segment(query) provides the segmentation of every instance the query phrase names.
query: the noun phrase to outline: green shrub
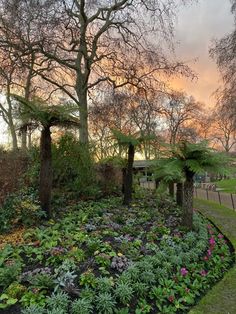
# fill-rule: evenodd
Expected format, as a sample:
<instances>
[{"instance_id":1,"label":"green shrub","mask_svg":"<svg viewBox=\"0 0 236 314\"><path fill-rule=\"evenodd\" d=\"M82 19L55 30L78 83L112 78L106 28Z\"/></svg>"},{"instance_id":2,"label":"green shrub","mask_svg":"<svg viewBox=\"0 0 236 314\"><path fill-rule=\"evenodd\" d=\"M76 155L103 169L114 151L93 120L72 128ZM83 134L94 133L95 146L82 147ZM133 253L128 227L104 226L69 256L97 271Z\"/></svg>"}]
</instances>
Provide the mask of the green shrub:
<instances>
[{"instance_id":1,"label":"green shrub","mask_svg":"<svg viewBox=\"0 0 236 314\"><path fill-rule=\"evenodd\" d=\"M42 273L43 274L38 273L40 274L35 275L30 282L32 286L40 289L53 290L53 289L55 285L54 281L51 275Z\"/></svg>"},{"instance_id":2,"label":"green shrub","mask_svg":"<svg viewBox=\"0 0 236 314\"><path fill-rule=\"evenodd\" d=\"M19 191L10 195L5 201L3 205L0 209L0 219L3 223L0 224L0 232L4 232L9 231L13 227L17 225L21 225L28 226L34 225L40 221L44 217L45 213L41 210L36 191L32 188L26 188Z\"/></svg>"},{"instance_id":3,"label":"green shrub","mask_svg":"<svg viewBox=\"0 0 236 314\"><path fill-rule=\"evenodd\" d=\"M104 292L97 295L95 299L96 303L96 307L99 313L106 314L110 314L114 313L114 311L116 303L113 296L109 293Z\"/></svg>"},{"instance_id":4,"label":"green shrub","mask_svg":"<svg viewBox=\"0 0 236 314\"><path fill-rule=\"evenodd\" d=\"M47 308L50 310L57 309L63 310L66 312L68 308L69 304L69 298L67 294L63 292L59 291L58 293L53 293L52 296L47 298Z\"/></svg>"},{"instance_id":5,"label":"green shrub","mask_svg":"<svg viewBox=\"0 0 236 314\"><path fill-rule=\"evenodd\" d=\"M68 312L60 308L54 308L51 310L47 310L46 314L67 314Z\"/></svg>"},{"instance_id":6,"label":"green shrub","mask_svg":"<svg viewBox=\"0 0 236 314\"><path fill-rule=\"evenodd\" d=\"M14 282L10 284L6 291L7 295L12 298L17 298L17 299L21 298L25 291L27 290L26 287L17 282Z\"/></svg>"},{"instance_id":7,"label":"green shrub","mask_svg":"<svg viewBox=\"0 0 236 314\"><path fill-rule=\"evenodd\" d=\"M62 187L66 188L71 191L78 193L79 195L92 196L96 195L98 191L95 180L94 171L94 165L89 148L80 143L71 133L67 133L61 137L56 145L54 145L52 153L53 157L53 176L54 186Z\"/></svg>"},{"instance_id":8,"label":"green shrub","mask_svg":"<svg viewBox=\"0 0 236 314\"><path fill-rule=\"evenodd\" d=\"M3 265L5 266L0 268L0 287L6 288L7 287L12 283L17 280L19 275L20 275L21 269L22 264L18 261L16 261L12 260L14 261L9 261L9 265Z\"/></svg>"},{"instance_id":9,"label":"green shrub","mask_svg":"<svg viewBox=\"0 0 236 314\"><path fill-rule=\"evenodd\" d=\"M134 292L132 286L126 283L119 283L116 288L115 290L115 294L123 304L125 304L129 303L132 298Z\"/></svg>"},{"instance_id":10,"label":"green shrub","mask_svg":"<svg viewBox=\"0 0 236 314\"><path fill-rule=\"evenodd\" d=\"M42 291L27 291L27 292L23 294L22 298L20 300L20 304L21 302L23 306L26 307L34 305L37 306L44 307L46 302L46 293L43 289Z\"/></svg>"},{"instance_id":11,"label":"green shrub","mask_svg":"<svg viewBox=\"0 0 236 314\"><path fill-rule=\"evenodd\" d=\"M106 292L110 292L114 285L114 283L113 279L106 277L101 277L97 279L97 285L96 289L99 291Z\"/></svg>"},{"instance_id":12,"label":"green shrub","mask_svg":"<svg viewBox=\"0 0 236 314\"><path fill-rule=\"evenodd\" d=\"M30 306L26 308L21 311L21 314L44 314L45 312L44 313L44 308L36 305L31 305L33 306Z\"/></svg>"},{"instance_id":13,"label":"green shrub","mask_svg":"<svg viewBox=\"0 0 236 314\"><path fill-rule=\"evenodd\" d=\"M72 314L88 314L92 313L93 309L93 307L91 303L91 300L86 298L80 298L72 303L71 308Z\"/></svg>"}]
</instances>

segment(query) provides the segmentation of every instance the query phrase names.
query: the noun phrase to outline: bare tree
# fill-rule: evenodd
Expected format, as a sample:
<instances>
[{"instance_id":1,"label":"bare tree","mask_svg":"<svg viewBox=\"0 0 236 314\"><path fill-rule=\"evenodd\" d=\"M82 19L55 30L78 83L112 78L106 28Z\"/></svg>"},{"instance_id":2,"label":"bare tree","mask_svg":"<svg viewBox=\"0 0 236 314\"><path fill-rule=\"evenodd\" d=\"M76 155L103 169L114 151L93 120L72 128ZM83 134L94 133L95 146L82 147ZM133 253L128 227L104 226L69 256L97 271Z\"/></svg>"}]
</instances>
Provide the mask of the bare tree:
<instances>
[{"instance_id":1,"label":"bare tree","mask_svg":"<svg viewBox=\"0 0 236 314\"><path fill-rule=\"evenodd\" d=\"M168 135L170 144L176 144L177 141L181 139L181 134L186 127L188 127L187 123L191 122L191 120L195 118L200 110L200 106L198 102L195 101L193 97L189 97L184 94L185 93L177 92L172 95L172 97L163 103L162 109L162 113L165 118L165 122L167 126Z\"/></svg>"},{"instance_id":2,"label":"bare tree","mask_svg":"<svg viewBox=\"0 0 236 314\"><path fill-rule=\"evenodd\" d=\"M235 85L236 79L236 46L236 0L231 0L232 5L231 10L232 14L234 14L234 30L229 34L217 41L215 41L214 45L210 50L210 54L216 61L222 76L224 82L224 86L218 89L216 93L218 99L218 103L222 105L222 104L227 108L229 108L236 125L236 83Z\"/></svg>"},{"instance_id":3,"label":"bare tree","mask_svg":"<svg viewBox=\"0 0 236 314\"><path fill-rule=\"evenodd\" d=\"M222 106L218 108L214 114L214 131L212 135L212 137L216 139L227 153L235 146L236 142L236 125L233 117L231 112L223 106Z\"/></svg>"},{"instance_id":4,"label":"bare tree","mask_svg":"<svg viewBox=\"0 0 236 314\"><path fill-rule=\"evenodd\" d=\"M159 93L148 93L138 93L132 98L130 106L130 115L132 121L136 127L138 133L143 137L142 146L146 160L149 160L153 151L153 143L156 148L158 131L158 126L160 129L160 112L161 114L160 105L160 101L159 97L160 97Z\"/></svg>"},{"instance_id":5,"label":"bare tree","mask_svg":"<svg viewBox=\"0 0 236 314\"><path fill-rule=\"evenodd\" d=\"M108 2L104 0L93 1L77 0L68 1L64 0L13 0L9 1L4 0L1 7L0 22L4 27L0 44L11 45L18 52L22 54L32 54L32 50L37 56L38 64L34 71L44 79L58 88L79 106L80 118L80 140L83 144L88 142L88 93L100 84L106 82L110 83L115 87L120 87L128 84L138 87L144 84L148 84L154 77L157 72L167 73L186 72L188 69L178 62L168 62L160 48L160 37L170 41L173 33L173 18L176 5L175 0L112 0ZM148 33L158 34L159 38L155 40L156 45L149 43ZM14 23L7 24L5 18L6 10ZM14 25L25 25L27 30L17 29ZM42 67L48 71L41 72ZM143 67L147 64L152 66Z\"/></svg>"},{"instance_id":6,"label":"bare tree","mask_svg":"<svg viewBox=\"0 0 236 314\"><path fill-rule=\"evenodd\" d=\"M112 130L115 129L124 134L130 134L134 132L135 128L131 120L130 113L130 100L131 94L127 93L127 91L120 91L110 90L105 93L104 92L95 99L91 108L90 113L90 124L91 134L93 139L97 141L97 150L99 158L103 159L104 158L115 154L121 156L123 151L123 146L119 144L115 145L114 138Z\"/></svg>"},{"instance_id":7,"label":"bare tree","mask_svg":"<svg viewBox=\"0 0 236 314\"><path fill-rule=\"evenodd\" d=\"M4 121L7 125L9 129L11 135L12 141L12 149L17 151L18 145L16 119L14 119L14 114L16 114L16 111L14 107L14 102L11 97L12 92L14 87L13 77L15 77L16 67L13 61L10 57L9 54L5 54L1 53L0 56L0 83L2 96L1 100L0 105L0 112L2 117Z\"/></svg>"}]
</instances>

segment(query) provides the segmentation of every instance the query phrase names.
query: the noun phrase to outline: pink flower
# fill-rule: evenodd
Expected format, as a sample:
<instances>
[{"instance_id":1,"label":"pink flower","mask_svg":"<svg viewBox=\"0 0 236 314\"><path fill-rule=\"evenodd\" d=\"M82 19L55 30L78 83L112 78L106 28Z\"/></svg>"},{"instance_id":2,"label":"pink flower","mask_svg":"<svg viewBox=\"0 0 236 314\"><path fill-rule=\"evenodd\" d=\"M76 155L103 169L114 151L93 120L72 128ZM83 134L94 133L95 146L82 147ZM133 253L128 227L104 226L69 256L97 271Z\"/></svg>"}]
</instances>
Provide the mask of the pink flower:
<instances>
[{"instance_id":1,"label":"pink flower","mask_svg":"<svg viewBox=\"0 0 236 314\"><path fill-rule=\"evenodd\" d=\"M211 229L212 227L209 223L207 226L208 229Z\"/></svg>"},{"instance_id":2,"label":"pink flower","mask_svg":"<svg viewBox=\"0 0 236 314\"><path fill-rule=\"evenodd\" d=\"M203 277L207 275L207 271L205 270L201 270L200 273L202 277L203 275Z\"/></svg>"},{"instance_id":3,"label":"pink flower","mask_svg":"<svg viewBox=\"0 0 236 314\"><path fill-rule=\"evenodd\" d=\"M204 261L208 261L209 258L207 257L209 256L205 256L203 257Z\"/></svg>"},{"instance_id":4,"label":"pink flower","mask_svg":"<svg viewBox=\"0 0 236 314\"><path fill-rule=\"evenodd\" d=\"M223 239L225 237L221 234L219 234L218 237L219 239Z\"/></svg>"},{"instance_id":5,"label":"pink flower","mask_svg":"<svg viewBox=\"0 0 236 314\"><path fill-rule=\"evenodd\" d=\"M208 249L207 252L208 256L211 256L212 253L210 249Z\"/></svg>"},{"instance_id":6,"label":"pink flower","mask_svg":"<svg viewBox=\"0 0 236 314\"><path fill-rule=\"evenodd\" d=\"M215 241L213 237L212 236L209 240L210 245L215 245Z\"/></svg>"},{"instance_id":7,"label":"pink flower","mask_svg":"<svg viewBox=\"0 0 236 314\"><path fill-rule=\"evenodd\" d=\"M175 298L173 297L175 296L170 295L172 296L169 296L168 300L172 303L173 303Z\"/></svg>"},{"instance_id":8,"label":"pink flower","mask_svg":"<svg viewBox=\"0 0 236 314\"><path fill-rule=\"evenodd\" d=\"M180 272L182 276L186 276L188 274L188 270L185 268L181 268Z\"/></svg>"}]
</instances>

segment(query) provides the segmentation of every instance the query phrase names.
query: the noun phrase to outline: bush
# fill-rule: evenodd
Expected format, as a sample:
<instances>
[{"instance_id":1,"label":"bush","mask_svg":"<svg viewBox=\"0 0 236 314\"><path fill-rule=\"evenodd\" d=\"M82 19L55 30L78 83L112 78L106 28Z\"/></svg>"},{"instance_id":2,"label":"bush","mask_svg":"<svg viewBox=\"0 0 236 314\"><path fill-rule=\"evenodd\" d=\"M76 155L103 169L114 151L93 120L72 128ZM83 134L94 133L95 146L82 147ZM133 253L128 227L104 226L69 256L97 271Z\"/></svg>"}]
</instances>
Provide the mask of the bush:
<instances>
[{"instance_id":1,"label":"bush","mask_svg":"<svg viewBox=\"0 0 236 314\"><path fill-rule=\"evenodd\" d=\"M124 167L124 163L123 159L119 158L115 157L117 158L111 158L100 161L96 168L98 182L101 187L103 194L104 195L117 194L121 194L123 181L123 177L122 168Z\"/></svg>"},{"instance_id":2,"label":"bush","mask_svg":"<svg viewBox=\"0 0 236 314\"><path fill-rule=\"evenodd\" d=\"M72 303L72 314L88 314L92 313L93 309L93 307L90 300L86 298L80 298Z\"/></svg>"},{"instance_id":3,"label":"bush","mask_svg":"<svg viewBox=\"0 0 236 314\"><path fill-rule=\"evenodd\" d=\"M53 293L52 296L47 298L47 307L50 311L51 310L59 309L66 312L68 308L69 304L69 298L67 294L63 292L58 292L57 294Z\"/></svg>"},{"instance_id":4,"label":"bush","mask_svg":"<svg viewBox=\"0 0 236 314\"><path fill-rule=\"evenodd\" d=\"M96 185L96 179L94 173L94 163L91 157L90 149L82 144L70 133L67 133L63 136L62 136L57 144L53 146L53 182L54 186L61 188L65 188L76 193L77 195L81 196L90 196L94 197L99 193L98 188Z\"/></svg>"},{"instance_id":5,"label":"bush","mask_svg":"<svg viewBox=\"0 0 236 314\"><path fill-rule=\"evenodd\" d=\"M44 314L44 308L36 305L31 305L33 306L28 307L20 312L23 314Z\"/></svg>"},{"instance_id":6,"label":"bush","mask_svg":"<svg viewBox=\"0 0 236 314\"><path fill-rule=\"evenodd\" d=\"M8 231L13 227L17 225L31 226L37 224L45 214L41 210L37 196L37 192L31 188L23 189L15 193L10 195L6 200L3 205L0 209L0 221L2 222L0 225L0 232L4 232Z\"/></svg>"}]
</instances>

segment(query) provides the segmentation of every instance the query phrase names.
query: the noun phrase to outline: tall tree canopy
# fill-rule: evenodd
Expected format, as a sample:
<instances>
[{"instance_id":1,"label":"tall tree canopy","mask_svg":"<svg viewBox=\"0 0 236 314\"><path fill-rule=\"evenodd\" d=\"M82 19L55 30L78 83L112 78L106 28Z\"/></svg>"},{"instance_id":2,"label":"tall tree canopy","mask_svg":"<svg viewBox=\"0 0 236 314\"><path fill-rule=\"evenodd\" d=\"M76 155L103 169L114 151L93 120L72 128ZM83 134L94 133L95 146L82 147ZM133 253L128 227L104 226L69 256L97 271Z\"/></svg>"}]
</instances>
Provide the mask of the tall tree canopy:
<instances>
[{"instance_id":1,"label":"tall tree canopy","mask_svg":"<svg viewBox=\"0 0 236 314\"><path fill-rule=\"evenodd\" d=\"M109 1L101 0L96 1L90 0L2 0L0 6L0 47L11 47L13 55L27 65L29 56L33 56L35 61L33 71L58 89L78 105L80 117L80 140L83 144L88 142L88 93L99 85L107 83L117 87L129 84L138 88L148 88L153 79L160 86L160 75L188 74L190 70L181 63L168 60L161 48L161 41L166 40L170 43L173 33L173 21L174 13L178 5L188 1L162 0L113 0Z\"/></svg>"},{"instance_id":2,"label":"tall tree canopy","mask_svg":"<svg viewBox=\"0 0 236 314\"><path fill-rule=\"evenodd\" d=\"M216 42L210 51L211 56L215 59L222 75L224 83L224 87L219 89L218 94L219 98L219 102L229 109L230 109L232 117L236 124L236 0L231 0L232 6L231 11L234 16L234 28L232 32Z\"/></svg>"}]
</instances>

